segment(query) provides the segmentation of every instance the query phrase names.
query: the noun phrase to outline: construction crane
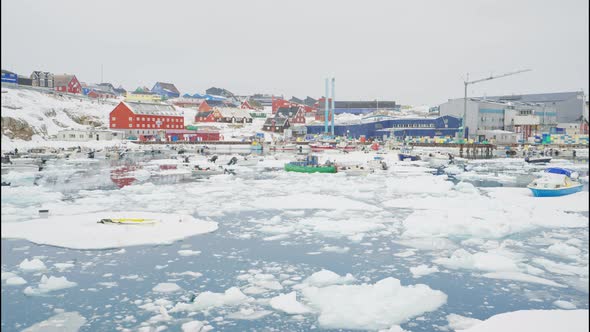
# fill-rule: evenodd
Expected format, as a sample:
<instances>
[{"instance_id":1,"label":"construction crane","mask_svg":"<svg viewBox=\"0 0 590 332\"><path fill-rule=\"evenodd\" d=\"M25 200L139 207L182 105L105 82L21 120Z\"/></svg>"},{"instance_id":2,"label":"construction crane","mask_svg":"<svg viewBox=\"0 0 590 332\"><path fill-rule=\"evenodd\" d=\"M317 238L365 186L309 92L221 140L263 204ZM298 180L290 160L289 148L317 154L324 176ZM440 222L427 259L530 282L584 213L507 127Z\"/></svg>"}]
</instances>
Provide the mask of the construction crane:
<instances>
[{"instance_id":1,"label":"construction crane","mask_svg":"<svg viewBox=\"0 0 590 332\"><path fill-rule=\"evenodd\" d=\"M464 82L464 107L462 120L461 133L460 137L464 136L466 125L466 117L467 111L466 113L467 103L467 89L468 85L504 77L513 75L525 72L531 71L531 69L523 69L525 70L520 70L503 74L496 76L491 75L488 77L476 80L469 81L469 75L468 73L466 79Z\"/></svg>"}]
</instances>

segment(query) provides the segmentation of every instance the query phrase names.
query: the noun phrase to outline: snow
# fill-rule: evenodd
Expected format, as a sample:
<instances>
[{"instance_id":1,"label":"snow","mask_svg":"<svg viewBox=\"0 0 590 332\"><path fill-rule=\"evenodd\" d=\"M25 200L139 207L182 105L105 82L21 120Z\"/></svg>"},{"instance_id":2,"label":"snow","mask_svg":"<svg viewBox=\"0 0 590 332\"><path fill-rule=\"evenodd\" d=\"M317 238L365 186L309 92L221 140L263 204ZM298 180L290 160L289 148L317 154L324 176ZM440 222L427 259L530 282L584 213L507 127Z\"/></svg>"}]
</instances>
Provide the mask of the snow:
<instances>
[{"instance_id":1,"label":"snow","mask_svg":"<svg viewBox=\"0 0 590 332\"><path fill-rule=\"evenodd\" d=\"M307 194L293 194L286 196L275 196L259 198L250 203L251 206L258 209L277 209L284 210L315 209L346 210L359 210L372 211L379 210L378 207L343 197L329 195Z\"/></svg>"},{"instance_id":2,"label":"snow","mask_svg":"<svg viewBox=\"0 0 590 332\"><path fill-rule=\"evenodd\" d=\"M41 322L35 324L23 330L23 332L76 332L85 324L87 320L77 312L62 312L48 319Z\"/></svg>"},{"instance_id":3,"label":"snow","mask_svg":"<svg viewBox=\"0 0 590 332\"><path fill-rule=\"evenodd\" d=\"M399 280L394 278L385 278L373 284L349 285L333 285L321 288L315 287L302 288L302 293L308 306L319 312L318 322L322 328L365 329L384 329L404 322L411 318L427 312L436 310L441 306L446 303L447 297L444 293L422 284L402 286Z\"/></svg>"},{"instance_id":4,"label":"snow","mask_svg":"<svg viewBox=\"0 0 590 332\"><path fill-rule=\"evenodd\" d=\"M553 255L560 256L566 258L574 258L581 253L581 250L575 247L562 243L556 243L547 248L547 252Z\"/></svg>"},{"instance_id":5,"label":"snow","mask_svg":"<svg viewBox=\"0 0 590 332\"><path fill-rule=\"evenodd\" d=\"M236 305L244 302L248 300L248 297L240 291L240 289L236 287L231 287L223 293L216 293L208 291L199 294L192 303L177 303L170 312L194 311L198 311L216 307Z\"/></svg>"},{"instance_id":6,"label":"snow","mask_svg":"<svg viewBox=\"0 0 590 332\"><path fill-rule=\"evenodd\" d=\"M141 212L101 212L67 216L52 216L46 219L38 219L21 222L9 223L3 223L2 238L22 238L35 243L78 249L99 249L116 248L149 244L167 244L191 236L215 231L218 227L216 222L196 220L191 216L187 215ZM161 221L155 224L139 225L100 224L96 222L104 218L139 218L156 219ZM55 232L56 229L67 229L67 232Z\"/></svg>"},{"instance_id":7,"label":"snow","mask_svg":"<svg viewBox=\"0 0 590 332\"><path fill-rule=\"evenodd\" d=\"M158 284L152 288L152 291L159 293L171 293L175 292L182 291L181 287L174 283L160 283Z\"/></svg>"},{"instance_id":8,"label":"snow","mask_svg":"<svg viewBox=\"0 0 590 332\"><path fill-rule=\"evenodd\" d=\"M484 271L518 271L519 269L514 259L501 253L489 252L479 252L472 254L464 249L455 250L449 258L441 257L434 260L435 263L439 264L452 269L468 269Z\"/></svg>"},{"instance_id":9,"label":"snow","mask_svg":"<svg viewBox=\"0 0 590 332\"><path fill-rule=\"evenodd\" d=\"M410 268L410 272L411 272L414 278L419 278L423 276L437 272L439 272L438 268L436 266L428 267L427 265L423 264L418 266Z\"/></svg>"},{"instance_id":10,"label":"snow","mask_svg":"<svg viewBox=\"0 0 590 332\"><path fill-rule=\"evenodd\" d=\"M23 271L27 272L31 272L43 270L46 270L46 267L44 263L39 259L33 259L29 261L29 260L25 258L19 265L19 268ZM5 227L4 224L3 227ZM4 229L3 232L4 234Z\"/></svg>"},{"instance_id":11,"label":"snow","mask_svg":"<svg viewBox=\"0 0 590 332\"><path fill-rule=\"evenodd\" d=\"M270 299L270 304L273 309L282 311L288 314L302 314L310 312L310 310L308 307L297 301L296 296L296 292L292 292L287 294L282 294L278 296L274 297Z\"/></svg>"},{"instance_id":12,"label":"snow","mask_svg":"<svg viewBox=\"0 0 590 332\"><path fill-rule=\"evenodd\" d=\"M450 329L455 330L464 330L472 327L482 322L481 320L473 318L463 316L456 314L450 314L446 316L446 317Z\"/></svg>"},{"instance_id":13,"label":"snow","mask_svg":"<svg viewBox=\"0 0 590 332\"><path fill-rule=\"evenodd\" d=\"M183 332L203 332L208 331L210 330L210 326L205 323L206 322L196 321L189 321L191 322L183 323L181 327L182 331Z\"/></svg>"},{"instance_id":14,"label":"snow","mask_svg":"<svg viewBox=\"0 0 590 332\"><path fill-rule=\"evenodd\" d=\"M54 291L69 288L77 286L77 283L69 281L66 277L57 277L42 275L40 282L36 288L29 286L24 289L25 295L34 296L42 295Z\"/></svg>"},{"instance_id":15,"label":"snow","mask_svg":"<svg viewBox=\"0 0 590 332\"><path fill-rule=\"evenodd\" d=\"M241 308L239 311L231 313L226 316L228 319L245 320L254 320L262 318L267 316L272 313L272 311L266 310L256 310L248 308Z\"/></svg>"},{"instance_id":16,"label":"snow","mask_svg":"<svg viewBox=\"0 0 590 332\"><path fill-rule=\"evenodd\" d=\"M563 331L574 332L579 332L588 331L589 325L588 310L522 310L518 311L504 313L493 316L487 319L483 322L460 332L493 332L497 331L510 332L522 332L526 331L545 332Z\"/></svg>"},{"instance_id":17,"label":"snow","mask_svg":"<svg viewBox=\"0 0 590 332\"><path fill-rule=\"evenodd\" d=\"M564 288L568 286L566 286L544 278L534 276L519 272L494 272L488 273L482 275L483 277L495 279L499 279L519 281L531 283L535 283L555 287Z\"/></svg>"}]
</instances>

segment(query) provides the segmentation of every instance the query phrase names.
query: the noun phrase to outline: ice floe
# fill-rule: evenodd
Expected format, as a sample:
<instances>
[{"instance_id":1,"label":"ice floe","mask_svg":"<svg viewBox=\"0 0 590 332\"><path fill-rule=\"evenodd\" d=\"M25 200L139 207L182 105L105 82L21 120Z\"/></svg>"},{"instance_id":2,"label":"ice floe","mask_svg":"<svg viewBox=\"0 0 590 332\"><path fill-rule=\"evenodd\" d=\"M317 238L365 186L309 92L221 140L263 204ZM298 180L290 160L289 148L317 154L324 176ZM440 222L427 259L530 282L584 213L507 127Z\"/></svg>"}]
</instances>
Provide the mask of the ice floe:
<instances>
[{"instance_id":1,"label":"ice floe","mask_svg":"<svg viewBox=\"0 0 590 332\"><path fill-rule=\"evenodd\" d=\"M427 265L423 264L415 267L410 267L410 271L412 274L414 278L419 278L423 276L438 272L439 272L439 269L435 266L428 267Z\"/></svg>"},{"instance_id":2,"label":"ice floe","mask_svg":"<svg viewBox=\"0 0 590 332\"><path fill-rule=\"evenodd\" d=\"M152 291L160 293L171 293L175 292L182 291L182 288L175 283L160 283L158 284L152 288Z\"/></svg>"},{"instance_id":3,"label":"ice floe","mask_svg":"<svg viewBox=\"0 0 590 332\"><path fill-rule=\"evenodd\" d=\"M270 299L270 304L273 309L278 310L284 312L288 314L304 314L310 312L310 309L306 306L298 301L297 302L296 296L296 292L294 291L287 294L282 294L277 296Z\"/></svg>"},{"instance_id":4,"label":"ice floe","mask_svg":"<svg viewBox=\"0 0 590 332\"><path fill-rule=\"evenodd\" d=\"M25 258L19 265L19 268L23 271L27 272L31 272L45 270L47 269L44 263L39 259L33 259L29 260Z\"/></svg>"},{"instance_id":5,"label":"ice floe","mask_svg":"<svg viewBox=\"0 0 590 332\"><path fill-rule=\"evenodd\" d=\"M223 306L229 306L242 303L250 299L236 287L228 288L224 293L216 293L208 291L201 293L190 303L177 303L170 312L197 311Z\"/></svg>"},{"instance_id":6,"label":"ice floe","mask_svg":"<svg viewBox=\"0 0 590 332\"><path fill-rule=\"evenodd\" d=\"M450 314L446 316L448 323L449 328L453 330L464 330L472 327L482 322L481 320L460 315L456 314Z\"/></svg>"},{"instance_id":7,"label":"ice floe","mask_svg":"<svg viewBox=\"0 0 590 332\"><path fill-rule=\"evenodd\" d=\"M504 313L493 316L470 328L460 331L463 332L492 332L501 331L522 332L526 331L545 332L565 331L572 332L579 332L588 331L589 325L588 310L521 310L517 311Z\"/></svg>"},{"instance_id":8,"label":"ice floe","mask_svg":"<svg viewBox=\"0 0 590 332\"><path fill-rule=\"evenodd\" d=\"M69 216L52 216L46 219L39 219L22 222L8 223L2 223L2 238L22 238L35 243L78 249L100 249L115 248L148 244L167 244L191 236L215 231L217 227L217 222L197 220L188 215L141 212L102 212ZM159 220L156 224L138 225L102 224L96 222L104 218L142 218ZM68 230L56 233L56 229Z\"/></svg>"},{"instance_id":9,"label":"ice floe","mask_svg":"<svg viewBox=\"0 0 590 332\"><path fill-rule=\"evenodd\" d=\"M43 321L35 324L23 330L23 332L76 332L87 322L86 318L82 316L77 312L63 312L49 318L49 319Z\"/></svg>"},{"instance_id":10,"label":"ice floe","mask_svg":"<svg viewBox=\"0 0 590 332\"><path fill-rule=\"evenodd\" d=\"M56 277L52 276L48 277L45 275L43 275L37 287L33 287L29 286L24 289L24 295L35 296L42 295L54 291L69 288L77 286L77 283L69 281L66 277Z\"/></svg>"}]
</instances>

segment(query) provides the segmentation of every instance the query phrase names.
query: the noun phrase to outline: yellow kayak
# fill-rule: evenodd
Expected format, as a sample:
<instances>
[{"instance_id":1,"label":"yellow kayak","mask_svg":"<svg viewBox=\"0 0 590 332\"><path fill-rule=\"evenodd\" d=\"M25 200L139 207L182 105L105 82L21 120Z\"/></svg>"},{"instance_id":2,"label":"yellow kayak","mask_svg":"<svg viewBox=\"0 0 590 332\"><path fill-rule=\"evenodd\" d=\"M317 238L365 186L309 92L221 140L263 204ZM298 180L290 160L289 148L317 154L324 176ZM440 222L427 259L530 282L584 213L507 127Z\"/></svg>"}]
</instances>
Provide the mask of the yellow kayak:
<instances>
[{"instance_id":1,"label":"yellow kayak","mask_svg":"<svg viewBox=\"0 0 590 332\"><path fill-rule=\"evenodd\" d=\"M97 223L103 223L103 224L107 223L122 224L134 224L138 225L147 224L154 224L158 222L159 221L155 219L133 218L108 218L106 219L102 219Z\"/></svg>"}]
</instances>

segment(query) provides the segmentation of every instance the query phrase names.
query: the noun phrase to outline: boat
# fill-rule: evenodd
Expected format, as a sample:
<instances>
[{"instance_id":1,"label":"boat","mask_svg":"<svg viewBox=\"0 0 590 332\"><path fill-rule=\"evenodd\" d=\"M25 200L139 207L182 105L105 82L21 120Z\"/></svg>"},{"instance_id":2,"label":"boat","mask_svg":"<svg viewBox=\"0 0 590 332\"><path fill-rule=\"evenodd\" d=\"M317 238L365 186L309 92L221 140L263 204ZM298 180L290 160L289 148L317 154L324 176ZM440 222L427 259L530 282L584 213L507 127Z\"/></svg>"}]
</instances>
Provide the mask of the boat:
<instances>
[{"instance_id":1,"label":"boat","mask_svg":"<svg viewBox=\"0 0 590 332\"><path fill-rule=\"evenodd\" d=\"M107 224L111 224L132 225L151 225L155 224L159 222L160 221L155 219L135 218L106 218L98 221L98 223Z\"/></svg>"},{"instance_id":2,"label":"boat","mask_svg":"<svg viewBox=\"0 0 590 332\"><path fill-rule=\"evenodd\" d=\"M312 173L337 173L337 167L332 164L318 165L318 157L309 155L304 161L299 161L287 163L284 167L285 171L289 172Z\"/></svg>"},{"instance_id":3,"label":"boat","mask_svg":"<svg viewBox=\"0 0 590 332\"><path fill-rule=\"evenodd\" d=\"M532 192L535 197L553 197L567 195L582 191L583 186L581 183L571 180L577 177L577 173L575 171L568 169L555 167L546 169L542 177L533 181L527 186Z\"/></svg>"},{"instance_id":4,"label":"boat","mask_svg":"<svg viewBox=\"0 0 590 332\"><path fill-rule=\"evenodd\" d=\"M218 175L228 173L227 169L226 171L222 166L216 166L218 167L213 166L209 167L200 167L199 165L195 165L191 170L193 175L198 176L207 176Z\"/></svg>"},{"instance_id":5,"label":"boat","mask_svg":"<svg viewBox=\"0 0 590 332\"><path fill-rule=\"evenodd\" d=\"M412 152L412 149L407 147L402 147L399 153L398 154L398 159L401 161L408 160L412 161L416 161L421 159L420 156Z\"/></svg>"},{"instance_id":6,"label":"boat","mask_svg":"<svg viewBox=\"0 0 590 332\"><path fill-rule=\"evenodd\" d=\"M329 150L336 150L336 146L332 144L324 142L323 143L319 143L309 144L311 151L315 152L319 152Z\"/></svg>"},{"instance_id":7,"label":"boat","mask_svg":"<svg viewBox=\"0 0 590 332\"><path fill-rule=\"evenodd\" d=\"M525 160L525 162L530 163L548 163L550 162L552 158L550 157L526 157Z\"/></svg>"},{"instance_id":8,"label":"boat","mask_svg":"<svg viewBox=\"0 0 590 332\"><path fill-rule=\"evenodd\" d=\"M359 176L374 173L374 169L371 167L367 165L368 166L360 165L355 165L351 166L342 166L338 167L338 170L345 173L346 175L353 176Z\"/></svg>"}]
</instances>

